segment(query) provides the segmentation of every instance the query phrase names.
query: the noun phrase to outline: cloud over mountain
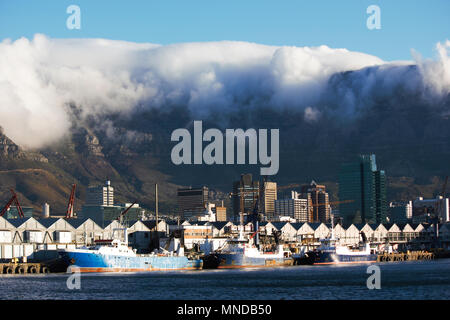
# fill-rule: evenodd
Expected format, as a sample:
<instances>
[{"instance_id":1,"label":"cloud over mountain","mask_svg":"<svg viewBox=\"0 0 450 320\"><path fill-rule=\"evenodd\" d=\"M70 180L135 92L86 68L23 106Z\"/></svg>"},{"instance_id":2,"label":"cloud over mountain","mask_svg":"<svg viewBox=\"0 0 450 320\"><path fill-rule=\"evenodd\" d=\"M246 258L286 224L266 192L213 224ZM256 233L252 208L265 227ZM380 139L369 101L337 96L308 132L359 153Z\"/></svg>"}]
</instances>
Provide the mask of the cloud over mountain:
<instances>
[{"instance_id":1,"label":"cloud over mountain","mask_svg":"<svg viewBox=\"0 0 450 320\"><path fill-rule=\"evenodd\" d=\"M38 148L53 142L68 133L75 105L79 120L117 112L125 114L140 108L162 108L174 104L187 106L195 113L200 115L211 110L231 110L247 106L264 104L276 108L290 107L304 110L306 120L314 121L323 114L330 111L350 117L364 108L369 108L374 99L383 98L400 89L419 94L422 99L439 99L448 95L450 91L450 41L437 44L438 57L434 60L424 60L414 53L415 62L405 63L387 63L374 56L342 49L333 49L326 46L314 47L279 47L232 41L164 45L135 43L100 39L52 39L38 33L32 40L22 38L13 42L7 39L0 43L0 123L9 137L22 146L33 148ZM346 71L354 71L349 77Z\"/></svg>"}]
</instances>

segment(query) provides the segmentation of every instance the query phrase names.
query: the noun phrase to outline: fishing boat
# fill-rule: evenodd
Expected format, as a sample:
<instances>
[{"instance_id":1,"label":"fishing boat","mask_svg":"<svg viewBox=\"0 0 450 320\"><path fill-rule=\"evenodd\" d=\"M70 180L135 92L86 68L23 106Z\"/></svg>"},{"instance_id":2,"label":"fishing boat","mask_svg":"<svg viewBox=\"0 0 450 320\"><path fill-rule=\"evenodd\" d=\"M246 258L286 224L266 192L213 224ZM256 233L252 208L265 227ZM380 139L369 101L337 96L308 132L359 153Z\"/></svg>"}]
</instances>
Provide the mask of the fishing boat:
<instances>
[{"instance_id":1,"label":"fishing boat","mask_svg":"<svg viewBox=\"0 0 450 320\"><path fill-rule=\"evenodd\" d=\"M313 264L317 265L336 264L365 263L369 263L376 262L377 258L377 255L374 250L370 248L370 246L363 232L361 233L363 240L358 248L351 248L339 244L339 239L335 237L333 221L332 219L332 229L331 236L320 240L320 246L315 250L307 252L299 264Z\"/></svg>"},{"instance_id":2,"label":"fishing boat","mask_svg":"<svg viewBox=\"0 0 450 320\"><path fill-rule=\"evenodd\" d=\"M285 250L283 244L277 244L276 249L272 252L265 251L260 247L258 239L258 224L256 224L256 231L249 237L245 237L243 233L243 226L239 225L239 237L229 239L222 248L207 256L205 260L215 262L210 264L206 267L213 268L223 269L238 268L269 267L282 266L288 266L293 265L293 259L290 250Z\"/></svg>"},{"instance_id":3,"label":"fishing boat","mask_svg":"<svg viewBox=\"0 0 450 320\"><path fill-rule=\"evenodd\" d=\"M68 266L68 270L77 270L80 272L136 272L159 271L184 270L197 270L202 268L203 263L201 259L188 259L184 254L184 248L180 244L175 252L163 250L149 254L137 254L135 249L130 248L127 243L127 232L125 227L125 242L118 239L99 241L94 246L60 250L59 254Z\"/></svg>"},{"instance_id":4,"label":"fishing boat","mask_svg":"<svg viewBox=\"0 0 450 320\"><path fill-rule=\"evenodd\" d=\"M363 244L360 248L352 249L347 246L343 246L338 244L338 240L330 238L328 239L322 239L320 245L317 250L307 253L307 256L312 263L317 265L330 264L337 264L360 263L369 263L376 262L377 256L370 247L368 243Z\"/></svg>"}]
</instances>

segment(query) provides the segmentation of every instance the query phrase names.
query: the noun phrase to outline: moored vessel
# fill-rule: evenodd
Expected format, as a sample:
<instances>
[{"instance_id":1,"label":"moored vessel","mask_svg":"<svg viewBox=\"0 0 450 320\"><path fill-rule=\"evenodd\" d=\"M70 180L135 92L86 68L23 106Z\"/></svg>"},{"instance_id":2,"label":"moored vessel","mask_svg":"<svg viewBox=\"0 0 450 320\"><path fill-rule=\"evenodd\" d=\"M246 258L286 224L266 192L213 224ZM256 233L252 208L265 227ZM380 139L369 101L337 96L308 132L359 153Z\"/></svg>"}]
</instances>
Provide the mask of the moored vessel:
<instances>
[{"instance_id":1,"label":"moored vessel","mask_svg":"<svg viewBox=\"0 0 450 320\"><path fill-rule=\"evenodd\" d=\"M216 263L208 265L209 267L222 269L241 268L266 267L285 266L292 266L294 261L290 250L285 250L283 244L279 244L278 238L276 236L276 249L272 252L266 251L260 246L258 234L259 230L258 225L258 221L254 221L255 231L250 237L244 237L242 223L239 227L239 237L230 239L226 242L224 247L217 250L206 258Z\"/></svg>"},{"instance_id":2,"label":"moored vessel","mask_svg":"<svg viewBox=\"0 0 450 320\"><path fill-rule=\"evenodd\" d=\"M201 259L188 259L184 254L183 248L181 244L176 252L170 252L163 250L163 252L154 252L150 254L137 254L135 249L131 249L127 244L127 236L124 242L118 239L111 240L98 243L94 246L71 249L64 249L59 252L62 258L72 270L77 270L81 272L136 272L159 271L184 270L195 270L202 269L203 263Z\"/></svg>"},{"instance_id":3,"label":"moored vessel","mask_svg":"<svg viewBox=\"0 0 450 320\"><path fill-rule=\"evenodd\" d=\"M364 243L363 246L355 249L350 249L349 247L340 245L338 244L336 239L323 239L321 246L317 250L307 253L309 264L323 265L326 264L338 264L361 263L371 263L377 261L377 256L370 247L369 243Z\"/></svg>"},{"instance_id":4,"label":"moored vessel","mask_svg":"<svg viewBox=\"0 0 450 320\"><path fill-rule=\"evenodd\" d=\"M298 260L298 264L314 264L318 265L335 264L365 263L377 262L377 255L374 250L370 248L370 246L363 232L361 235L363 240L361 245L357 248L352 249L347 246L341 245L339 243L339 239L335 238L333 220L332 218L332 225L331 236L324 239L320 239L321 244L317 249L307 252L304 257L303 257Z\"/></svg>"}]
</instances>

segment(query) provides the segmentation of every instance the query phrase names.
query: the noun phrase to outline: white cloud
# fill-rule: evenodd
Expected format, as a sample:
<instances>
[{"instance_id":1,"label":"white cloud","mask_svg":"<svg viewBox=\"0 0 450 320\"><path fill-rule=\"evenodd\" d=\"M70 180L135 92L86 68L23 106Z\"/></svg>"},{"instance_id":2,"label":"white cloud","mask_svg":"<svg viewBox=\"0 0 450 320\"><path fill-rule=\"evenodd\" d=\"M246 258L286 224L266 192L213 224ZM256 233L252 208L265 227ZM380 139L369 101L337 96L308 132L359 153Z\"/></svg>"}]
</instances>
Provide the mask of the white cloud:
<instances>
[{"instance_id":1,"label":"white cloud","mask_svg":"<svg viewBox=\"0 0 450 320\"><path fill-rule=\"evenodd\" d=\"M13 140L22 146L36 148L53 142L67 133L70 123L67 107L69 103L73 103L82 109L82 117L120 111L126 113L142 103L150 107L163 107L168 103L186 104L195 112L203 112L212 108L236 108L242 104L268 102L275 108L287 106L305 109L320 98L330 76L337 72L359 69L384 64L383 60L371 55L323 46L317 47L279 47L232 41L176 44L166 46L100 39L52 39L38 33L32 40L22 38L13 42L7 39L0 43L0 125ZM420 62L420 70L431 86L444 93L450 87L447 43L438 48L441 56L437 61Z\"/></svg>"}]
</instances>

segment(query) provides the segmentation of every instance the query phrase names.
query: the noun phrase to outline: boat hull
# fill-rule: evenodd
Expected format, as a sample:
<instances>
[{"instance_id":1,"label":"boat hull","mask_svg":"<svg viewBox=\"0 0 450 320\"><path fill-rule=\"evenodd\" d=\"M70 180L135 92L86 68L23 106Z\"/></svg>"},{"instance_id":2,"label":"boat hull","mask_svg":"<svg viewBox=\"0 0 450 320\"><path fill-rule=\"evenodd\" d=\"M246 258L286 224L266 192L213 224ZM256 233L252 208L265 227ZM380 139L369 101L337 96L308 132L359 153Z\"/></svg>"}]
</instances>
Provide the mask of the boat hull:
<instances>
[{"instance_id":1,"label":"boat hull","mask_svg":"<svg viewBox=\"0 0 450 320\"><path fill-rule=\"evenodd\" d=\"M377 261L377 254L364 254L352 255L338 254L330 252L315 252L314 264L319 265L340 264L344 264L367 263L372 263Z\"/></svg>"},{"instance_id":2,"label":"boat hull","mask_svg":"<svg viewBox=\"0 0 450 320\"><path fill-rule=\"evenodd\" d=\"M218 264L217 268L221 269L242 268L265 267L290 266L293 265L293 258L267 257L248 257L243 254L239 253L217 253L218 260Z\"/></svg>"},{"instance_id":3,"label":"boat hull","mask_svg":"<svg viewBox=\"0 0 450 320\"><path fill-rule=\"evenodd\" d=\"M103 255L98 253L94 253L70 251L63 251L61 254L62 258L73 268L81 272L137 272L160 271L183 270L197 270L202 269L203 260L199 259L191 260L183 256L182 257L174 256L170 257L166 256L131 256L109 255Z\"/></svg>"}]
</instances>

